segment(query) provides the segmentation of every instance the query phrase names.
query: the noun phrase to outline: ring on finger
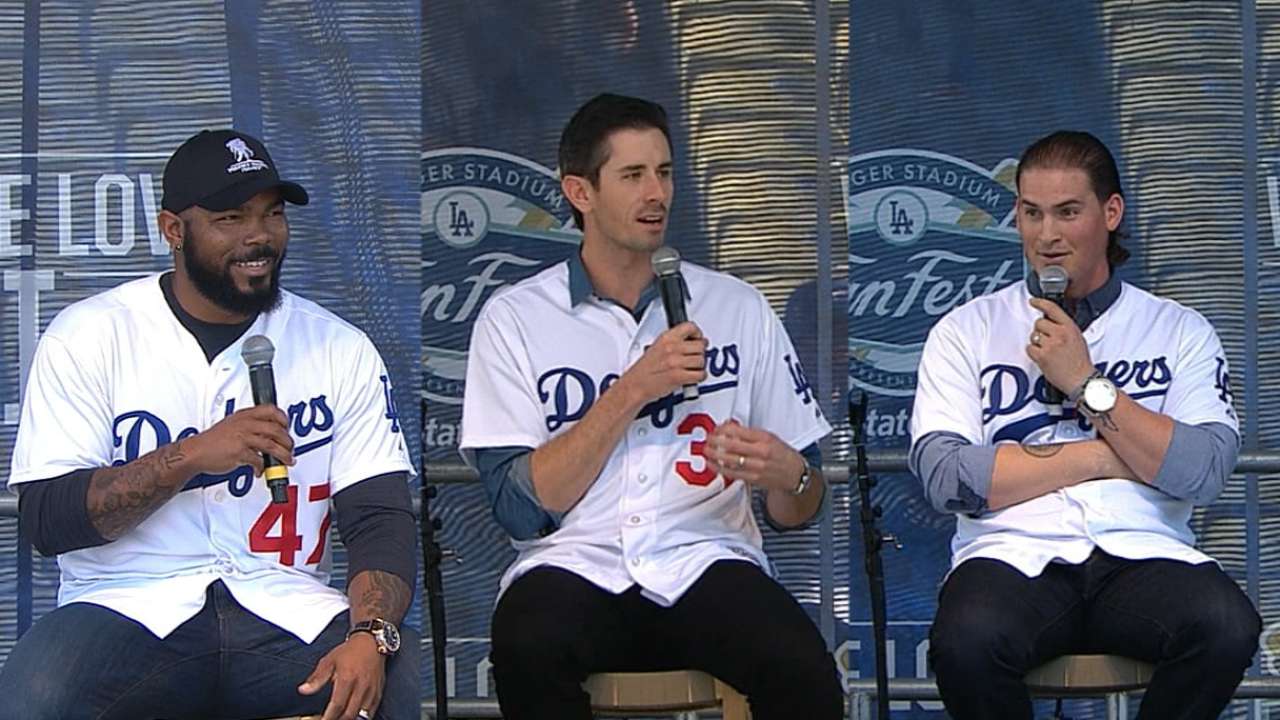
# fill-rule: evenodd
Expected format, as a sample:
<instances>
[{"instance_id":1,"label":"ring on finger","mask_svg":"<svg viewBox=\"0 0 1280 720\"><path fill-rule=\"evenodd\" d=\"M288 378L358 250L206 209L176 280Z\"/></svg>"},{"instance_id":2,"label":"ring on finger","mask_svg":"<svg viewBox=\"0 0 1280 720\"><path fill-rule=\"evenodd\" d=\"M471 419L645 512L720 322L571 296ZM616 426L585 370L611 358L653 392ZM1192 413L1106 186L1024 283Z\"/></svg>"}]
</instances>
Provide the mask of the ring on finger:
<instances>
[{"instance_id":1,"label":"ring on finger","mask_svg":"<svg viewBox=\"0 0 1280 720\"><path fill-rule=\"evenodd\" d=\"M746 459L744 455L739 455L736 462L736 468L741 469L746 465Z\"/></svg>"},{"instance_id":2,"label":"ring on finger","mask_svg":"<svg viewBox=\"0 0 1280 720\"><path fill-rule=\"evenodd\" d=\"M362 708L357 711L357 716L363 720L372 720L372 714L366 709Z\"/></svg>"},{"instance_id":3,"label":"ring on finger","mask_svg":"<svg viewBox=\"0 0 1280 720\"><path fill-rule=\"evenodd\" d=\"M1031 339L1032 344L1038 347L1041 345L1042 337L1041 332L1037 331L1032 334Z\"/></svg>"}]
</instances>

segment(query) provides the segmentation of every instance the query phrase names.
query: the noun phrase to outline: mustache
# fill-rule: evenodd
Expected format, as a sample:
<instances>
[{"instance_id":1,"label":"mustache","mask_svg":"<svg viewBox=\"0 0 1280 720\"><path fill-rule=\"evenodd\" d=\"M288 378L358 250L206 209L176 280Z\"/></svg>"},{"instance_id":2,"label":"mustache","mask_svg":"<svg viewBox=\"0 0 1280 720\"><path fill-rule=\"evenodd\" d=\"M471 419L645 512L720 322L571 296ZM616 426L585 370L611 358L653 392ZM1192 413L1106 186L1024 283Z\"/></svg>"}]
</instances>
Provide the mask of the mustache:
<instances>
[{"instance_id":1,"label":"mustache","mask_svg":"<svg viewBox=\"0 0 1280 720\"><path fill-rule=\"evenodd\" d=\"M241 255L235 256L230 261L234 263L239 262L251 262L262 259L278 259L279 253L269 246L261 245Z\"/></svg>"}]
</instances>

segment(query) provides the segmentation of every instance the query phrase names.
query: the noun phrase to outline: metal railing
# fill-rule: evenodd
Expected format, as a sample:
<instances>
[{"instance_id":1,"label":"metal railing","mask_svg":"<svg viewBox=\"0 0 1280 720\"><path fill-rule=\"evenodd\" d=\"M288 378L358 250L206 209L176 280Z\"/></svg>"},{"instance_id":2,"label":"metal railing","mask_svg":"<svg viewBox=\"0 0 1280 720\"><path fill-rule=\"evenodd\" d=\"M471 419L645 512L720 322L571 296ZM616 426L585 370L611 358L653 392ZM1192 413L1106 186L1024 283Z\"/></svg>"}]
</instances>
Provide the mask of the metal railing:
<instances>
[{"instance_id":1,"label":"metal railing","mask_svg":"<svg viewBox=\"0 0 1280 720\"><path fill-rule=\"evenodd\" d=\"M1280 473L1280 451L1259 449L1240 451L1234 472L1242 474ZM478 481L475 472L462 463L439 463L426 466L426 475L429 482L444 484L458 484ZM903 449L889 450L868 450L868 470L877 473L907 473L907 451ZM824 477L830 484L840 484L849 482L849 465L843 462L834 462L823 466Z\"/></svg>"},{"instance_id":2,"label":"metal railing","mask_svg":"<svg viewBox=\"0 0 1280 720\"><path fill-rule=\"evenodd\" d=\"M1260 449L1241 451L1234 472L1246 474L1280 473L1280 451ZM428 482L439 484L462 484L478 482L478 478L474 470L461 463L431 463L424 468ZM868 452L868 467L871 472L886 473L903 473L907 471L907 450L876 450ZM842 462L824 464L823 474L828 484L843 484L849 482L849 465ZM11 494L0 494L0 517L11 517L17 515L17 497ZM415 510L418 501L415 496Z\"/></svg>"}]
</instances>

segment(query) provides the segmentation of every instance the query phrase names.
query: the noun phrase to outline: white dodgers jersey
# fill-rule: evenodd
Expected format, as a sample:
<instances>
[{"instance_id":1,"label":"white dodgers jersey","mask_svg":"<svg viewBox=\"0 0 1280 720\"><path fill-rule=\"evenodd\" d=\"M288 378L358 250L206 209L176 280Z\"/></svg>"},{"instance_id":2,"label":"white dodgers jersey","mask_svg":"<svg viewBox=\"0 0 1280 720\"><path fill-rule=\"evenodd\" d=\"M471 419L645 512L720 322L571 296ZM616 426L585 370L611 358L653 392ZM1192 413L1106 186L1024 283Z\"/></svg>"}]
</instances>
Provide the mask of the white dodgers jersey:
<instances>
[{"instance_id":1,"label":"white dodgers jersey","mask_svg":"<svg viewBox=\"0 0 1280 720\"><path fill-rule=\"evenodd\" d=\"M1040 312L1029 305L1030 295L1025 281L973 300L945 316L933 327L923 350L911 427L913 443L931 432L952 432L976 445L1065 443L1097 438L1096 429L1068 404L1060 420L1050 415L1044 402L1046 380L1024 349ZM1038 575L1049 561L1083 562L1095 547L1127 559L1167 558L1196 563L1210 560L1194 548L1195 539L1189 525L1193 505L1148 485L1125 479L1102 479L1081 483L981 516L958 515L952 550L952 567L969 558L984 557L1007 561L1029 576ZM1225 354L1211 324L1197 312L1124 283L1118 299L1083 332L1093 364L1141 406L1187 424L1221 423L1237 429Z\"/></svg>"},{"instance_id":2,"label":"white dodgers jersey","mask_svg":"<svg viewBox=\"0 0 1280 720\"><path fill-rule=\"evenodd\" d=\"M742 558L769 569L752 509L750 487L715 474L706 464L704 441L717 425L733 419L744 425L770 431L794 449L803 449L830 431L785 330L763 296L746 282L684 262L681 267L689 292L688 315L709 341L699 399L686 402L679 389L646 405L609 456L599 476L554 532L542 538L514 543L520 555L501 581L503 590L520 574L541 564L565 568L614 594L638 583L649 597L665 605L673 604L713 561ZM508 445L537 448L574 426L602 393L630 367L669 325L661 303L654 299L637 322L627 309L594 296L571 306L568 263L561 263L495 294L477 317L469 353L461 445L464 450Z\"/></svg>"},{"instance_id":3,"label":"white dodgers jersey","mask_svg":"<svg viewBox=\"0 0 1280 720\"><path fill-rule=\"evenodd\" d=\"M195 338L173 316L155 275L133 281L70 306L57 315L40 340L27 385L9 482L10 488L84 469L126 464L160 446L204 431L236 410L253 404L248 371L239 354L245 338L262 333L276 346L273 365L279 406L287 413L297 464L289 469L288 504L272 504L264 481L246 465L225 475L199 475L139 525L111 543L60 554L59 603L92 602L125 614L162 638L202 608L206 586L221 578L244 608L310 643L348 603L344 594L329 586L330 497L357 482L383 473L412 472L385 368L374 346L362 332L316 304L284 291L277 309L259 316L243 336L209 362Z\"/></svg>"}]
</instances>

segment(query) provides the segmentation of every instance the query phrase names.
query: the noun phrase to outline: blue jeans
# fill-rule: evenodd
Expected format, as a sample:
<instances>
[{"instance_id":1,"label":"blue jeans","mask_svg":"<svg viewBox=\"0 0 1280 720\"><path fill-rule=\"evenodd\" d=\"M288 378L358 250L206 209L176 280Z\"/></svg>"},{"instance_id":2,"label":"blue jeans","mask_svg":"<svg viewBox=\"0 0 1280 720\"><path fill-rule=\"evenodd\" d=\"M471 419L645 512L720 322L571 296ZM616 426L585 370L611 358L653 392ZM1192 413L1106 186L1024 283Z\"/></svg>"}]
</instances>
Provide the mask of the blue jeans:
<instances>
[{"instance_id":1,"label":"blue jeans","mask_svg":"<svg viewBox=\"0 0 1280 720\"><path fill-rule=\"evenodd\" d=\"M296 689L325 654L343 641L349 625L347 612L338 615L311 645L253 615L237 604L223 583L216 582L208 588L205 607L162 641L138 623L105 607L87 603L71 603L43 616L18 642L0 672L0 720L115 720L218 718L232 720L321 713L327 703L332 685L313 696L301 696ZM387 720L417 720L420 710L419 637L409 628L403 630L403 650L387 662L386 687L376 717Z\"/></svg>"},{"instance_id":2,"label":"blue jeans","mask_svg":"<svg viewBox=\"0 0 1280 720\"><path fill-rule=\"evenodd\" d=\"M1139 720L1213 720L1227 705L1257 649L1261 621L1249 599L1215 563L1191 564L1169 560L1125 560L1097 550L1080 565L1050 564L1038 578L1028 578L1008 564L986 558L964 561L945 582L931 633L929 656L946 709L955 720L1031 720L1032 703L1022 678L1027 671L1060 655L1078 653L1117 654L1153 663L1156 667L1137 716Z\"/></svg>"}]
</instances>

